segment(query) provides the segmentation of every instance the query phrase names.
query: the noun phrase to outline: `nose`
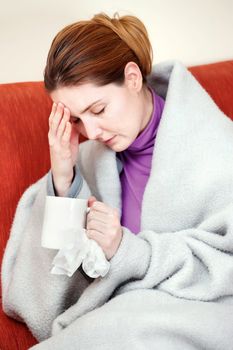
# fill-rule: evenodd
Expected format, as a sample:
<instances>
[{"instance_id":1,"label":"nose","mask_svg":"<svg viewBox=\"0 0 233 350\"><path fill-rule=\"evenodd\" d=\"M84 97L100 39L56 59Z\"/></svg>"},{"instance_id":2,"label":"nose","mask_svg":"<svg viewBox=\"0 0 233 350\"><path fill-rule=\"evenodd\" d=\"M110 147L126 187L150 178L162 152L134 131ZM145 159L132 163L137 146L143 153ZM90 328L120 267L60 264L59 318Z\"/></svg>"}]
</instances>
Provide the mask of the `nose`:
<instances>
[{"instance_id":1,"label":"nose","mask_svg":"<svg viewBox=\"0 0 233 350\"><path fill-rule=\"evenodd\" d=\"M91 140L97 139L102 133L102 131L96 123L92 120L89 120L84 123L84 127L86 132L87 138Z\"/></svg>"}]
</instances>

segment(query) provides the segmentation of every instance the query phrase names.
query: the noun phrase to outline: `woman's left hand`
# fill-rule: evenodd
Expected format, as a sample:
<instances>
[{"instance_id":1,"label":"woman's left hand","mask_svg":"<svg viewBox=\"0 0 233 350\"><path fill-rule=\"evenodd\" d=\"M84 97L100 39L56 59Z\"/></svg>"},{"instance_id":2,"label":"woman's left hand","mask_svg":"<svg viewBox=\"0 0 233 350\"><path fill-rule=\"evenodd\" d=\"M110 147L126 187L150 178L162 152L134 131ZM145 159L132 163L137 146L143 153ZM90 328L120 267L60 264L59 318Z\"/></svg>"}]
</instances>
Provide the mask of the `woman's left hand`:
<instances>
[{"instance_id":1,"label":"woman's left hand","mask_svg":"<svg viewBox=\"0 0 233 350\"><path fill-rule=\"evenodd\" d=\"M87 215L87 221L86 225L87 233L88 238L95 240L99 245L102 249L105 254L106 258L109 260L114 256L120 244L123 235L122 228L120 222L119 214L118 209L112 208L104 203L99 201L97 201L95 197L90 197L88 203L89 208L90 206L90 211Z\"/></svg>"}]
</instances>

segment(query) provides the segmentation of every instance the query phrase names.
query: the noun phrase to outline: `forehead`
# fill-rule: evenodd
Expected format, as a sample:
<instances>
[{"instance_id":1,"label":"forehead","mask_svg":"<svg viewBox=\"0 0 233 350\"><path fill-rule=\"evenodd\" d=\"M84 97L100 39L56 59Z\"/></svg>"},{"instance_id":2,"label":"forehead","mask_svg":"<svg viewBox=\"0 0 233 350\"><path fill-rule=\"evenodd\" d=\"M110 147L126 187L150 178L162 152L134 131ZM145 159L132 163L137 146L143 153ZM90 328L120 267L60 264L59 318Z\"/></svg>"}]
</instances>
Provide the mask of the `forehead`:
<instances>
[{"instance_id":1,"label":"forehead","mask_svg":"<svg viewBox=\"0 0 233 350\"><path fill-rule=\"evenodd\" d=\"M94 84L90 83L86 83L81 85L75 86L65 87L61 87L57 89L50 93L52 100L57 103L60 102L70 109L71 113L77 113L83 110L88 106L98 100L102 100L100 101L106 103L118 94L118 97L121 92L122 87L117 86L116 84L109 84L102 86L98 86Z\"/></svg>"}]
</instances>

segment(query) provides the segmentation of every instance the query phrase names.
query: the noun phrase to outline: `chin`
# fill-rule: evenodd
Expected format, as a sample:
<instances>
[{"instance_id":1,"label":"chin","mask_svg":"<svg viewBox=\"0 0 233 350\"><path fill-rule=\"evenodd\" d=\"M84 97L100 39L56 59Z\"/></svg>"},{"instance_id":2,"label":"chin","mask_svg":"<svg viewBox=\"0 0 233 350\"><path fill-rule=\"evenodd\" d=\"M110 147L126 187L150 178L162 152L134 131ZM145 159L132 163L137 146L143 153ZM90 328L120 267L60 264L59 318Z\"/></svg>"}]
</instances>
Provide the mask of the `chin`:
<instances>
[{"instance_id":1,"label":"chin","mask_svg":"<svg viewBox=\"0 0 233 350\"><path fill-rule=\"evenodd\" d=\"M126 150L129 146L130 145L119 144L121 143L110 146L108 147L110 148L114 151L117 152L121 152Z\"/></svg>"}]
</instances>

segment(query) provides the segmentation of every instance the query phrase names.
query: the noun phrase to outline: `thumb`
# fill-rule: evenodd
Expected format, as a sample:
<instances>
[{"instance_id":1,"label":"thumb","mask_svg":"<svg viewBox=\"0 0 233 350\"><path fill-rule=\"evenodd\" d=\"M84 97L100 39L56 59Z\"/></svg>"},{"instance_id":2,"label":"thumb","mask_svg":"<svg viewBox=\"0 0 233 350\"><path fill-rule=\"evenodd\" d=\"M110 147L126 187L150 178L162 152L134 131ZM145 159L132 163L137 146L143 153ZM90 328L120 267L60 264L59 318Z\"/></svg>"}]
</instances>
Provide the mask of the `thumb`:
<instances>
[{"instance_id":1,"label":"thumb","mask_svg":"<svg viewBox=\"0 0 233 350\"><path fill-rule=\"evenodd\" d=\"M96 200L97 202L97 200L94 196L90 196L92 197L89 197L88 202L88 207L91 207Z\"/></svg>"}]
</instances>

